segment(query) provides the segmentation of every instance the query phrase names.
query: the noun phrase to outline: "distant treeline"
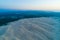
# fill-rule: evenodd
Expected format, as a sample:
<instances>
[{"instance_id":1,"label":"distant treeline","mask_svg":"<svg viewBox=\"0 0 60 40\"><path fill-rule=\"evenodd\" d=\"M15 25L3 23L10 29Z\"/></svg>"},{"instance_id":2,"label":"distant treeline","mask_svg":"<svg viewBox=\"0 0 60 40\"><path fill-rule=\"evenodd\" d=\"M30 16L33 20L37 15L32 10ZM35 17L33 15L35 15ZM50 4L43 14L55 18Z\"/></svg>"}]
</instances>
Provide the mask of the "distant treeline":
<instances>
[{"instance_id":1,"label":"distant treeline","mask_svg":"<svg viewBox=\"0 0 60 40\"><path fill-rule=\"evenodd\" d=\"M11 11L7 12L0 12L0 26L5 25L10 22L16 21L20 19L28 18L32 18L41 17L60 17L60 12L56 12L44 11Z\"/></svg>"}]
</instances>

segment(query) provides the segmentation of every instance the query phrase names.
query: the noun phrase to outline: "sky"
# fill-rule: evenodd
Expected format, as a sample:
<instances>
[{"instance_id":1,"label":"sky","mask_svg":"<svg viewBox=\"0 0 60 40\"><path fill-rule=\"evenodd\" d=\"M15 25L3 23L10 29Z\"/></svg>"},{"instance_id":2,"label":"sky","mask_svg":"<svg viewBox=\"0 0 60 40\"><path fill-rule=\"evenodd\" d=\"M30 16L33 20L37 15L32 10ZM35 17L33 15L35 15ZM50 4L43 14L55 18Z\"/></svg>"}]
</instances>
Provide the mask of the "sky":
<instances>
[{"instance_id":1,"label":"sky","mask_svg":"<svg viewBox=\"0 0 60 40\"><path fill-rule=\"evenodd\" d=\"M60 0L0 0L0 8L4 8L13 9L18 9L27 10L25 9L30 10L60 10Z\"/></svg>"}]
</instances>

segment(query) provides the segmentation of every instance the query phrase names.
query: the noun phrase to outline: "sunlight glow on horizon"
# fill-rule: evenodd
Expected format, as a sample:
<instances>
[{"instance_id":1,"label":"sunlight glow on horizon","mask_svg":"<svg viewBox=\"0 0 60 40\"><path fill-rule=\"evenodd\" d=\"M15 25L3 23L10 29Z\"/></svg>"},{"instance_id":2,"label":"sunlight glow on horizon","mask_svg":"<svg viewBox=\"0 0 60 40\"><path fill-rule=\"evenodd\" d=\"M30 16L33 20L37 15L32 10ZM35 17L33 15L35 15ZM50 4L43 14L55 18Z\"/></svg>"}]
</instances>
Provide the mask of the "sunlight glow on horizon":
<instances>
[{"instance_id":1,"label":"sunlight glow on horizon","mask_svg":"<svg viewBox=\"0 0 60 40\"><path fill-rule=\"evenodd\" d=\"M4 8L13 9L21 9L24 10L22 9L33 10L60 10L60 0L8 0L10 1L6 0L0 0L0 8Z\"/></svg>"}]
</instances>

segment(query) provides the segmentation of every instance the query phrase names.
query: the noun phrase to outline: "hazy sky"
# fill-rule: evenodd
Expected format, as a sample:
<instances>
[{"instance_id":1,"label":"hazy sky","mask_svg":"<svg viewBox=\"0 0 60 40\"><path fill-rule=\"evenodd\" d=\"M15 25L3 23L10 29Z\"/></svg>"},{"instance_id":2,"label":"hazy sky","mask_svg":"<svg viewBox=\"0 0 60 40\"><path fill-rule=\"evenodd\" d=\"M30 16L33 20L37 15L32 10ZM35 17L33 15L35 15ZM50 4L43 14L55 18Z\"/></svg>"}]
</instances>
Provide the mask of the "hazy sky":
<instances>
[{"instance_id":1,"label":"hazy sky","mask_svg":"<svg viewBox=\"0 0 60 40\"><path fill-rule=\"evenodd\" d=\"M60 10L60 0L0 0L0 8L4 8L15 9L26 9L39 10Z\"/></svg>"}]
</instances>

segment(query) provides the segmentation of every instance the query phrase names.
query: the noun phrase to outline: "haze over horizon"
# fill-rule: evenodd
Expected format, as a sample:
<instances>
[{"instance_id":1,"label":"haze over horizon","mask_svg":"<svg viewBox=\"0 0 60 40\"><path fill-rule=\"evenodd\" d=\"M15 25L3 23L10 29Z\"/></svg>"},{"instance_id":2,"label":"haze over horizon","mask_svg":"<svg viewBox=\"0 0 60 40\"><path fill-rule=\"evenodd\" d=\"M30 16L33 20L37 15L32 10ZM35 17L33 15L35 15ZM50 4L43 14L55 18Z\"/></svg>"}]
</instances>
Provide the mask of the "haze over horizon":
<instances>
[{"instance_id":1,"label":"haze over horizon","mask_svg":"<svg viewBox=\"0 0 60 40\"><path fill-rule=\"evenodd\" d=\"M15 9L28 10L60 10L60 0L0 0L0 8L5 9Z\"/></svg>"}]
</instances>

